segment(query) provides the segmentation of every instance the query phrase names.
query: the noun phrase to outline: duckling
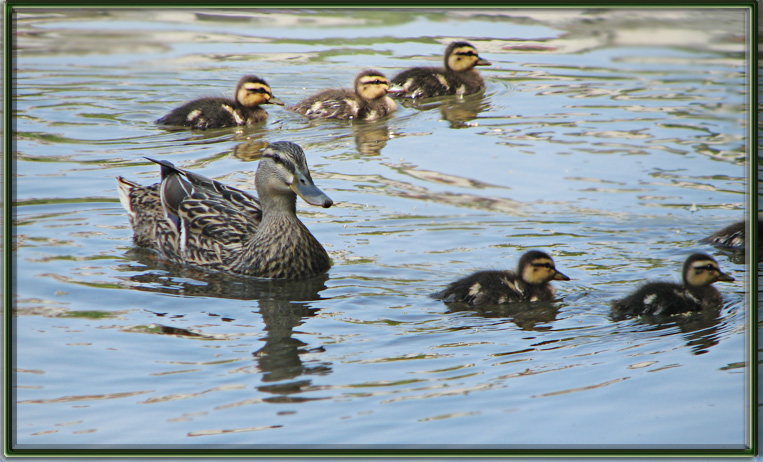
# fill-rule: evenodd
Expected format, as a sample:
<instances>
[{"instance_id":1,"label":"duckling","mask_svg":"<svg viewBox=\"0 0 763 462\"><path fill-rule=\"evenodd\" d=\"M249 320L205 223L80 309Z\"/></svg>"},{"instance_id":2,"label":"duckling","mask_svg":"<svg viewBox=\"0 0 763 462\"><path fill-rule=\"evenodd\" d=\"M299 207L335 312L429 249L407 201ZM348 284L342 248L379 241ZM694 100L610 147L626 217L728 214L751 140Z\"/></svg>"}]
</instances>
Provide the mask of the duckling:
<instances>
[{"instance_id":1,"label":"duckling","mask_svg":"<svg viewBox=\"0 0 763 462\"><path fill-rule=\"evenodd\" d=\"M735 251L744 251L745 247L745 242L746 232L745 221L741 221L730 225L718 231L707 237L700 240L701 243L707 243L719 248ZM760 248L763 236L763 221L758 218L757 225L758 247Z\"/></svg>"},{"instance_id":2,"label":"duckling","mask_svg":"<svg viewBox=\"0 0 763 462\"><path fill-rule=\"evenodd\" d=\"M475 93L483 89L485 85L483 80L478 71L474 70L474 66L488 66L492 64L488 61L480 58L475 47L468 42L452 42L446 49L444 55L444 68L428 67L415 67L401 72L392 79L393 83L401 86L404 90L399 96L410 98L427 98L448 95L462 95Z\"/></svg>"},{"instance_id":3,"label":"duckling","mask_svg":"<svg viewBox=\"0 0 763 462\"><path fill-rule=\"evenodd\" d=\"M374 70L365 70L356 76L354 84L354 90L344 89L331 89L320 92L292 106L287 108L311 118L324 118L374 120L385 116L395 111L397 104L386 94L401 92L402 88L391 84L388 78L378 71Z\"/></svg>"},{"instance_id":4,"label":"duckling","mask_svg":"<svg viewBox=\"0 0 763 462\"><path fill-rule=\"evenodd\" d=\"M199 129L217 128L250 125L265 121L269 114L259 105L266 104L284 105L283 101L273 96L271 88L264 80L254 75L248 75L241 78L236 87L235 94L235 100L224 98L209 97L197 99L178 107L162 118L158 119L155 123L162 125L181 126Z\"/></svg>"},{"instance_id":5,"label":"duckling","mask_svg":"<svg viewBox=\"0 0 763 462\"><path fill-rule=\"evenodd\" d=\"M264 150L256 173L255 184L259 198L241 190L177 167L167 161L150 160L161 165L162 182L146 187L117 176L120 201L127 211L134 234L134 244L156 250L166 258L177 263L188 264L205 270L265 278L304 278L321 274L330 268L330 260L326 251L296 215L296 196L300 196L309 204L329 208L333 201L315 185L311 177L303 151L297 144L281 141L272 143Z\"/></svg>"},{"instance_id":6,"label":"duckling","mask_svg":"<svg viewBox=\"0 0 763 462\"><path fill-rule=\"evenodd\" d=\"M487 270L480 271L451 283L442 291L433 295L447 302L462 302L474 306L495 305L507 303L519 302L552 301L555 293L553 287L548 283L552 280L570 280L567 276L557 270L552 259L548 254L541 251L533 250L524 254L519 261L516 273L509 271Z\"/></svg>"},{"instance_id":7,"label":"duckling","mask_svg":"<svg viewBox=\"0 0 763 462\"><path fill-rule=\"evenodd\" d=\"M630 316L645 315L670 315L713 308L719 306L722 302L721 293L711 285L718 281L730 282L736 280L721 271L715 259L705 253L695 253L687 258L682 269L683 284L667 282L650 282L642 286L627 297L613 302L612 307L615 318L619 319Z\"/></svg>"}]
</instances>

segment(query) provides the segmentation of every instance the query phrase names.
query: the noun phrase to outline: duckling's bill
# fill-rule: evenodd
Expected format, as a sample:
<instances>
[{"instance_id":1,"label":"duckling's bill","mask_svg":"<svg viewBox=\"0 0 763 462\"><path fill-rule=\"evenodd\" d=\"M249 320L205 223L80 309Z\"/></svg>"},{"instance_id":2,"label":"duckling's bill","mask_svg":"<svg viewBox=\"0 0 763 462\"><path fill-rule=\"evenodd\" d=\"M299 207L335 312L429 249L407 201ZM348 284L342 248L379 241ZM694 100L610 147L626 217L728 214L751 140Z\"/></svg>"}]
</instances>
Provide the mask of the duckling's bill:
<instances>
[{"instance_id":1,"label":"duckling's bill","mask_svg":"<svg viewBox=\"0 0 763 462\"><path fill-rule=\"evenodd\" d=\"M314 184L311 178L301 174L302 173L296 173L293 181L290 186L293 191L309 204L326 208L333 206L333 200L329 197Z\"/></svg>"},{"instance_id":2,"label":"duckling's bill","mask_svg":"<svg viewBox=\"0 0 763 462\"><path fill-rule=\"evenodd\" d=\"M397 94L398 93L403 93L406 91L401 85L393 84L395 83L390 83L387 89L387 93Z\"/></svg>"},{"instance_id":3,"label":"duckling's bill","mask_svg":"<svg viewBox=\"0 0 763 462\"><path fill-rule=\"evenodd\" d=\"M562 273L557 270L556 269L554 277L551 279L556 280L569 281L570 279L569 277Z\"/></svg>"},{"instance_id":4,"label":"duckling's bill","mask_svg":"<svg viewBox=\"0 0 763 462\"><path fill-rule=\"evenodd\" d=\"M271 96L268 100L263 103L264 104L273 104L283 106L286 104L283 101L278 98L274 96Z\"/></svg>"},{"instance_id":5,"label":"duckling's bill","mask_svg":"<svg viewBox=\"0 0 763 462\"><path fill-rule=\"evenodd\" d=\"M734 282L735 278L723 272L719 271L718 272L718 281L727 282Z\"/></svg>"}]
</instances>

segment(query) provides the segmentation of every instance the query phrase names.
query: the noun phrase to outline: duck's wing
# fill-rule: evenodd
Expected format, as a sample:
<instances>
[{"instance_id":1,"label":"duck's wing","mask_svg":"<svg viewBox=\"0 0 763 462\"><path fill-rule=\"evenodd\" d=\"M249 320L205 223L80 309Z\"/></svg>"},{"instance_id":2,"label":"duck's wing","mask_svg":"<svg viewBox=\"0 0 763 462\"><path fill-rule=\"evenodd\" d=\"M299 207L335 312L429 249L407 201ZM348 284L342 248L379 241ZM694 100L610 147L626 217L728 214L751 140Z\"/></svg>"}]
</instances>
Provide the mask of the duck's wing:
<instances>
[{"instance_id":1,"label":"duck's wing","mask_svg":"<svg viewBox=\"0 0 763 462\"><path fill-rule=\"evenodd\" d=\"M356 95L352 92L348 90L327 90L304 100L289 108L289 109L302 114L310 118L330 118L347 119L356 117L360 108L360 104Z\"/></svg>"},{"instance_id":2,"label":"duck's wing","mask_svg":"<svg viewBox=\"0 0 763 462\"><path fill-rule=\"evenodd\" d=\"M197 192L218 195L225 201L229 202L235 207L239 208L245 213L250 214L259 221L261 219L262 211L260 203L257 197L239 189L190 171L176 167L169 161L145 158L161 166L162 184L161 191L163 199L163 205L171 211L176 209L183 200Z\"/></svg>"},{"instance_id":3,"label":"duck's wing","mask_svg":"<svg viewBox=\"0 0 763 462\"><path fill-rule=\"evenodd\" d=\"M256 232L262 217L262 212L259 201L256 197L243 191L195 173L176 167L169 162L150 159L162 166L162 180L160 191L162 206L166 217L175 224L179 233L179 252L184 261L202 266L221 264L241 250L244 243Z\"/></svg>"}]
</instances>

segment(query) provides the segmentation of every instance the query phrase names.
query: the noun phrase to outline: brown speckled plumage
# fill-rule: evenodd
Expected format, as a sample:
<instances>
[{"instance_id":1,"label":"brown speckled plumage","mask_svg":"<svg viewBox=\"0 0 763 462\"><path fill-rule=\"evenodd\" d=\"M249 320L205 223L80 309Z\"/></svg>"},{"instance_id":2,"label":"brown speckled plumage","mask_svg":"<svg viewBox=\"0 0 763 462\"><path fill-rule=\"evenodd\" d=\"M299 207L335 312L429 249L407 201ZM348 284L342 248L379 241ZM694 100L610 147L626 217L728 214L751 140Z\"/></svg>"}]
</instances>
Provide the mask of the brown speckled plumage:
<instances>
[{"instance_id":1,"label":"brown speckled plumage","mask_svg":"<svg viewBox=\"0 0 763 462\"><path fill-rule=\"evenodd\" d=\"M162 183L144 187L118 177L120 199L127 210L134 233L134 244L154 249L170 260L213 271L222 271L239 275L269 278L302 278L319 274L330 269L330 258L323 247L296 216L296 199L297 193L309 203L329 208L334 202L314 185L301 148L294 143L278 142L270 144L264 152L257 171L256 182L259 199L245 192L210 179L176 167L166 161L154 161L162 166Z\"/></svg>"},{"instance_id":2,"label":"brown speckled plumage","mask_svg":"<svg viewBox=\"0 0 763 462\"><path fill-rule=\"evenodd\" d=\"M711 285L719 281L732 282L734 278L722 272L715 259L706 254L696 253L687 258L684 264L682 272L683 284L659 281L646 283L625 298L612 302L612 314L615 319L620 319L632 316L645 315L667 316L694 311L700 311L719 307L723 301L720 292Z\"/></svg>"},{"instance_id":3,"label":"brown speckled plumage","mask_svg":"<svg viewBox=\"0 0 763 462\"><path fill-rule=\"evenodd\" d=\"M435 298L442 299L446 302L463 303L473 306L484 306L499 305L507 303L545 301L553 300L555 292L549 282L553 280L570 280L567 276L556 270L554 263L549 255L540 251L534 250L526 253L520 259L516 272L509 271L489 270L479 271L449 284L443 291L433 294Z\"/></svg>"},{"instance_id":4,"label":"brown speckled plumage","mask_svg":"<svg viewBox=\"0 0 763 462\"><path fill-rule=\"evenodd\" d=\"M328 89L311 96L288 108L286 108L312 118L354 119L361 120L375 120L385 116L395 111L397 104L387 94L402 90L393 84L379 71L371 70L366 70L356 76L353 90L347 89Z\"/></svg>"},{"instance_id":5,"label":"brown speckled plumage","mask_svg":"<svg viewBox=\"0 0 763 462\"><path fill-rule=\"evenodd\" d=\"M262 79L254 75L248 75L241 78L236 87L235 94L235 99L210 97L201 98L187 103L175 109L154 123L161 125L202 129L229 127L250 125L263 122L267 119L268 113L259 105L264 104L284 105L281 100L273 96L270 86Z\"/></svg>"},{"instance_id":6,"label":"brown speckled plumage","mask_svg":"<svg viewBox=\"0 0 763 462\"><path fill-rule=\"evenodd\" d=\"M398 96L409 98L426 98L449 95L464 95L478 92L486 86L478 71L474 70L474 66L486 66L492 64L488 61L480 58L475 48L467 42L453 42L446 49L444 55L444 67L416 67L405 70L395 76L392 81L404 89Z\"/></svg>"}]
</instances>

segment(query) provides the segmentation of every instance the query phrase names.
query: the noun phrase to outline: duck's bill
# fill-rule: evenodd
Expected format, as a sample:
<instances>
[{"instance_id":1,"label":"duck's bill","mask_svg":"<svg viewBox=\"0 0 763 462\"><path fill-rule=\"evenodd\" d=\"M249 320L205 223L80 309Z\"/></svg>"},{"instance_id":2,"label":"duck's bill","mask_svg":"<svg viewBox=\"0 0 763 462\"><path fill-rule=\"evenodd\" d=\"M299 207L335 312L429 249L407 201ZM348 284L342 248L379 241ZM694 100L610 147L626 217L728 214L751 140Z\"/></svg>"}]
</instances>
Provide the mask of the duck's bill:
<instances>
[{"instance_id":1,"label":"duck's bill","mask_svg":"<svg viewBox=\"0 0 763 462\"><path fill-rule=\"evenodd\" d=\"M282 106L286 104L281 100L280 99L273 96L271 96L271 98L265 103L267 104L271 104L280 105Z\"/></svg>"},{"instance_id":2,"label":"duck's bill","mask_svg":"<svg viewBox=\"0 0 763 462\"><path fill-rule=\"evenodd\" d=\"M476 66L489 66L493 64L489 61L481 58L479 58L476 64Z\"/></svg>"},{"instance_id":3,"label":"duck's bill","mask_svg":"<svg viewBox=\"0 0 763 462\"><path fill-rule=\"evenodd\" d=\"M721 272L719 272L718 277L718 281L731 282L735 281L735 278L725 273Z\"/></svg>"},{"instance_id":4,"label":"duck's bill","mask_svg":"<svg viewBox=\"0 0 763 462\"><path fill-rule=\"evenodd\" d=\"M404 93L405 89L401 86L396 84L390 84L387 90L387 93L391 93L395 94L400 93Z\"/></svg>"},{"instance_id":5,"label":"duck's bill","mask_svg":"<svg viewBox=\"0 0 763 462\"><path fill-rule=\"evenodd\" d=\"M561 280L566 281L570 280L570 278L562 273L558 271L556 271L555 276L554 274L553 280Z\"/></svg>"},{"instance_id":6,"label":"duck's bill","mask_svg":"<svg viewBox=\"0 0 763 462\"><path fill-rule=\"evenodd\" d=\"M331 207L333 203L332 199L328 197L325 193L315 186L311 180L301 175L296 175L294 181L290 186L293 191L309 204L326 208Z\"/></svg>"}]
</instances>

